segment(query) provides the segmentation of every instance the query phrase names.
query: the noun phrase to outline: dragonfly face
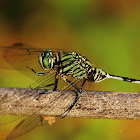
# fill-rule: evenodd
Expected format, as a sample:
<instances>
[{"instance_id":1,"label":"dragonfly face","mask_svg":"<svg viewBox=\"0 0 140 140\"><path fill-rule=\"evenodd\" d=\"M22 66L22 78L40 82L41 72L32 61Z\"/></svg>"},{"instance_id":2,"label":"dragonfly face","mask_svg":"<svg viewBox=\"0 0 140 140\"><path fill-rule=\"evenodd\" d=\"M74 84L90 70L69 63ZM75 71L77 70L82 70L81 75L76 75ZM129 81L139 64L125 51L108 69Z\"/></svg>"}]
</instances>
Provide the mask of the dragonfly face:
<instances>
[{"instance_id":1,"label":"dragonfly face","mask_svg":"<svg viewBox=\"0 0 140 140\"><path fill-rule=\"evenodd\" d=\"M52 69L54 67L55 59L55 58L52 51L51 50L47 50L45 51L39 55L39 62L41 65L41 66L44 70L47 69Z\"/></svg>"}]
</instances>

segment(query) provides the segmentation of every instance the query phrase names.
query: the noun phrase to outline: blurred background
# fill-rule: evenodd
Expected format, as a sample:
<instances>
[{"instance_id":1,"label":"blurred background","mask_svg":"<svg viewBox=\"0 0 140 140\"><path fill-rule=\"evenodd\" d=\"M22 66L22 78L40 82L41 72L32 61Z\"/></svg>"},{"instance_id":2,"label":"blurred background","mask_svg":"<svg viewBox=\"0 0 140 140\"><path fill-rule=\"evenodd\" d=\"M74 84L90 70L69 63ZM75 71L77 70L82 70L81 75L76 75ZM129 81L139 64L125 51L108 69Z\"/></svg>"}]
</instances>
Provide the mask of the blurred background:
<instances>
[{"instance_id":1,"label":"blurred background","mask_svg":"<svg viewBox=\"0 0 140 140\"><path fill-rule=\"evenodd\" d=\"M91 62L105 71L112 74L117 75L140 79L140 62L139 64L140 56L139 54L140 50L140 4L139 0L84 0L72 0L68 1L62 0L0 0L0 46L9 46L13 43L20 42L26 43L42 48L56 48L76 51L87 57ZM60 139L77 140L88 139L103 140L140 140L140 121L124 120L107 120L101 119L97 120L91 119L85 119L65 118L57 121L53 126L42 126L23 136L18 138L18 140L32 139L35 140L47 140L45 139L53 140ZM26 87L32 83L34 79L32 79L18 70L14 69L10 64L6 63L2 56L2 52L0 52L0 87ZM93 85L95 90L112 91L135 92L140 91L140 85L109 79ZM5 125L0 127L0 139L4 140L6 136L14 127L19 122L13 122L15 123Z\"/></svg>"}]
</instances>

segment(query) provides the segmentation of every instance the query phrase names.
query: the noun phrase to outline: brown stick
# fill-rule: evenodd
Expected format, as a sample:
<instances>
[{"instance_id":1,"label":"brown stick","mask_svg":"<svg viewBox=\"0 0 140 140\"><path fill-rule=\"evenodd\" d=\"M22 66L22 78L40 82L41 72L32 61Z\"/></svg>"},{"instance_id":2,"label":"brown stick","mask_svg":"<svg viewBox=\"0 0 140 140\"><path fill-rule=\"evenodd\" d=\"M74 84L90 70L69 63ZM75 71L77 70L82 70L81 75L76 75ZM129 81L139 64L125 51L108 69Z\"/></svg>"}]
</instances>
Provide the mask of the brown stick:
<instances>
[{"instance_id":1,"label":"brown stick","mask_svg":"<svg viewBox=\"0 0 140 140\"><path fill-rule=\"evenodd\" d=\"M50 104L50 99L52 102L52 98L54 98L57 94L58 96L59 91L55 91L47 90L46 91L38 89L30 90L32 89L14 88L0 88L0 115L7 115L24 116L28 116L32 115L37 116L55 116L59 115L64 112L73 101L75 97L75 96L74 92L70 91L66 91L65 95L69 95L65 98L61 97L57 100L56 100L54 104ZM67 116L71 117L88 118L94 118L115 119L129 119L136 120L140 119L140 93L117 92L100 91L83 91L80 98L77 103L70 112ZM46 93L44 94L40 96L39 97L40 93Z\"/></svg>"}]
</instances>

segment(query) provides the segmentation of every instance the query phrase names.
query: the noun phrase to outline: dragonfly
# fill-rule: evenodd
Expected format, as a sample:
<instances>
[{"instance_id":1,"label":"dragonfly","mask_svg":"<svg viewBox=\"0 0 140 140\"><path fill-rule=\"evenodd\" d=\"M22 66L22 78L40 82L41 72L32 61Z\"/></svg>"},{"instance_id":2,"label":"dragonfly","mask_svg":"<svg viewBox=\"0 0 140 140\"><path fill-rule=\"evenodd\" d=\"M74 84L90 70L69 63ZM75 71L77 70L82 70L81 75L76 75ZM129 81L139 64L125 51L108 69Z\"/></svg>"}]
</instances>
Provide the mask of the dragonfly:
<instances>
[{"instance_id":1,"label":"dragonfly","mask_svg":"<svg viewBox=\"0 0 140 140\"><path fill-rule=\"evenodd\" d=\"M65 118L75 105L79 99L86 84L91 83L97 83L109 78L115 79L128 82L140 84L140 80L135 79L131 78L118 76L107 73L101 69L93 65L88 58L84 56L77 52L73 51L69 51L58 49L41 49L31 45L23 43L15 43L10 46L11 47L6 47L5 51L4 52L4 57L11 65L17 69L18 69L25 73L34 79L35 79L39 77L42 77L37 80L31 85L30 86L31 89L37 89L35 88L44 89L51 89L54 91L58 89L60 89L60 91L55 99L52 99L51 102L52 104L52 101L56 102L57 98L64 96L63 100L64 99L68 96L65 91L72 90L75 96L72 103L58 116L61 118ZM10 139L15 138L24 134L41 125L42 119L41 117L27 117L27 118L20 122L11 132L6 139Z\"/></svg>"}]
</instances>

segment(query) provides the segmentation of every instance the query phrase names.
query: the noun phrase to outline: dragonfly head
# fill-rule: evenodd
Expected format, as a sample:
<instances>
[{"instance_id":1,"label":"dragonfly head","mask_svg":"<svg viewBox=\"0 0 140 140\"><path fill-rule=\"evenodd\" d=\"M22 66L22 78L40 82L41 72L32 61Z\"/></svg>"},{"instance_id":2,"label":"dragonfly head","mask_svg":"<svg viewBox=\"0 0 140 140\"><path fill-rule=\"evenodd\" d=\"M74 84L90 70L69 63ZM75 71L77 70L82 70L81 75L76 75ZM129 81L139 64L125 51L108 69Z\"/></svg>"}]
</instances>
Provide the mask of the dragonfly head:
<instances>
[{"instance_id":1,"label":"dragonfly head","mask_svg":"<svg viewBox=\"0 0 140 140\"><path fill-rule=\"evenodd\" d=\"M39 55L39 63L40 63L42 68L45 69L50 69L54 67L54 63L55 63L53 52L51 50L47 50L45 51Z\"/></svg>"}]
</instances>

